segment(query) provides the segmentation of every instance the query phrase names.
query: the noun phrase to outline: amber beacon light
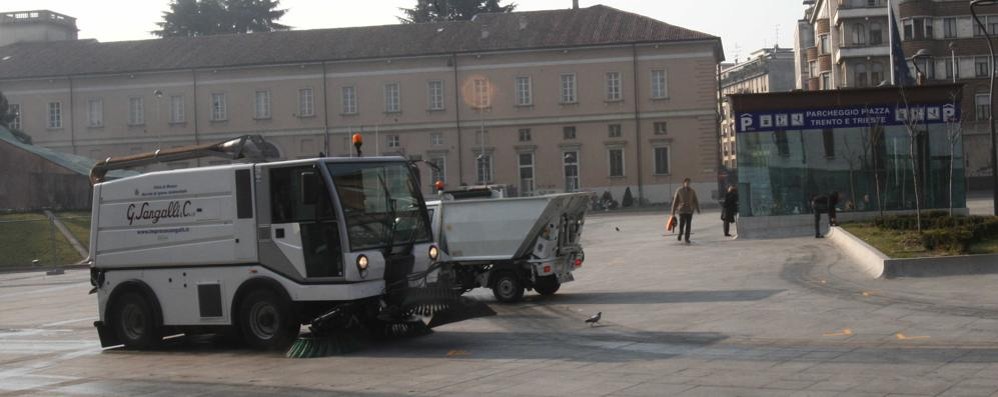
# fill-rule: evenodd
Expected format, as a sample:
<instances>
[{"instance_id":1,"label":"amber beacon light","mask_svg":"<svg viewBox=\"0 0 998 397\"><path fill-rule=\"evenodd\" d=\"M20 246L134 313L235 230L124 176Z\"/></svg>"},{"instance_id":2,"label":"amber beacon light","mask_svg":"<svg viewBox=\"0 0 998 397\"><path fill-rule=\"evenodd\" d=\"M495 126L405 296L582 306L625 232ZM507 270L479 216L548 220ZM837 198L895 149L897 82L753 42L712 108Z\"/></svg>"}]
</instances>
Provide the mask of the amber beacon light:
<instances>
[{"instance_id":1,"label":"amber beacon light","mask_svg":"<svg viewBox=\"0 0 998 397\"><path fill-rule=\"evenodd\" d=\"M363 144L363 139L361 134L360 133L356 133L352 135L352 142L356 150L358 158L362 156L362 152L361 148Z\"/></svg>"}]
</instances>

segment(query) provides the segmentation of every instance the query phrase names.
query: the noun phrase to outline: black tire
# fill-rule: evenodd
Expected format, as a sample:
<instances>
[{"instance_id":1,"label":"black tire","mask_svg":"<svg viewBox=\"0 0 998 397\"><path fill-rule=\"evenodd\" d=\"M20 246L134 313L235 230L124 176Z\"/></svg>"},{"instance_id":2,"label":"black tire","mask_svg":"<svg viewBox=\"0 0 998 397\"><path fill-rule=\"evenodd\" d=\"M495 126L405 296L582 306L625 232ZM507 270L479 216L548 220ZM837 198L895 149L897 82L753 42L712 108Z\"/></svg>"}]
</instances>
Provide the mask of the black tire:
<instances>
[{"instance_id":1,"label":"black tire","mask_svg":"<svg viewBox=\"0 0 998 397\"><path fill-rule=\"evenodd\" d=\"M238 313L239 330L248 346L264 350L274 350L287 348L299 334L300 325L287 299L269 289L259 289L249 293L241 300Z\"/></svg>"},{"instance_id":2,"label":"black tire","mask_svg":"<svg viewBox=\"0 0 998 397\"><path fill-rule=\"evenodd\" d=\"M127 349L151 349L157 347L162 341L162 329L160 325L160 320L156 318L156 313L150 300L143 293L128 291L117 297L112 308L111 316L113 329L118 339Z\"/></svg>"},{"instance_id":3,"label":"black tire","mask_svg":"<svg viewBox=\"0 0 998 397\"><path fill-rule=\"evenodd\" d=\"M534 290L540 294L544 296L549 296L554 294L558 291L560 287L560 283L555 275L551 275L549 276L544 276L538 277L534 285Z\"/></svg>"},{"instance_id":4,"label":"black tire","mask_svg":"<svg viewBox=\"0 0 998 397\"><path fill-rule=\"evenodd\" d=\"M524 287L523 283L517 275L513 272L506 271L493 275L494 279L492 285L493 294L498 301L504 303L513 303L521 300L524 293Z\"/></svg>"}]
</instances>

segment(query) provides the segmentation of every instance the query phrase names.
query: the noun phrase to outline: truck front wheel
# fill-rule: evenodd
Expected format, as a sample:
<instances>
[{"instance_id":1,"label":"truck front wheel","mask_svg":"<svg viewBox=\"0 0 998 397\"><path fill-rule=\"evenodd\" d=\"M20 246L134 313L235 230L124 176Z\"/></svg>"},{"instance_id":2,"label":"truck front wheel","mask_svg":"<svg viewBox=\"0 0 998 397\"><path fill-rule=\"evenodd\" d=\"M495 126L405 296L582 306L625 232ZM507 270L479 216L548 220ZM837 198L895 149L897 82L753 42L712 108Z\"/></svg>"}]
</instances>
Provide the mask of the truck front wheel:
<instances>
[{"instance_id":1,"label":"truck front wheel","mask_svg":"<svg viewBox=\"0 0 998 397\"><path fill-rule=\"evenodd\" d=\"M162 340L161 330L155 315L152 305L146 296L137 292L126 292L117 298L113 308L113 328L119 340L129 349L150 349L159 345Z\"/></svg>"},{"instance_id":2,"label":"truck front wheel","mask_svg":"<svg viewBox=\"0 0 998 397\"><path fill-rule=\"evenodd\" d=\"M538 277L534 285L534 289L540 294L545 296L549 296L554 294L558 291L560 287L560 283L555 275L551 275L549 276L544 276Z\"/></svg>"},{"instance_id":3,"label":"truck front wheel","mask_svg":"<svg viewBox=\"0 0 998 397\"><path fill-rule=\"evenodd\" d=\"M246 343L255 348L267 350L274 350L287 347L297 337L300 330L300 325L294 315L289 302L278 294L268 289L260 289L251 292L240 302L238 319L241 333Z\"/></svg>"},{"instance_id":4,"label":"truck front wheel","mask_svg":"<svg viewBox=\"0 0 998 397\"><path fill-rule=\"evenodd\" d=\"M514 272L506 271L496 275L493 284L492 290L495 297L498 301L505 303L511 303L519 301L522 297L524 293L524 287L522 282Z\"/></svg>"}]
</instances>

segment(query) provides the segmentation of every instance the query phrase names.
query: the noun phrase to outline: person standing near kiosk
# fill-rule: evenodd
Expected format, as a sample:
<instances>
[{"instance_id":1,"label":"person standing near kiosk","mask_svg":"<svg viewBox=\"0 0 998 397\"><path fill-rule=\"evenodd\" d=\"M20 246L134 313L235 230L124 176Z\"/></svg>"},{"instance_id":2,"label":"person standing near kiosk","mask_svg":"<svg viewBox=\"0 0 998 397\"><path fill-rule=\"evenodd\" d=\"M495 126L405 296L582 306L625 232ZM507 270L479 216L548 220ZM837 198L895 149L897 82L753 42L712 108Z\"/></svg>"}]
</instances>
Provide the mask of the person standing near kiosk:
<instances>
[{"instance_id":1,"label":"person standing near kiosk","mask_svg":"<svg viewBox=\"0 0 998 397\"><path fill-rule=\"evenodd\" d=\"M837 226L836 211L836 206L838 202L838 192L831 192L830 194L814 196L811 201L811 204L814 215L815 233L815 238L824 238L820 231L820 220L822 212L827 212L829 219L829 226Z\"/></svg>"}]
</instances>

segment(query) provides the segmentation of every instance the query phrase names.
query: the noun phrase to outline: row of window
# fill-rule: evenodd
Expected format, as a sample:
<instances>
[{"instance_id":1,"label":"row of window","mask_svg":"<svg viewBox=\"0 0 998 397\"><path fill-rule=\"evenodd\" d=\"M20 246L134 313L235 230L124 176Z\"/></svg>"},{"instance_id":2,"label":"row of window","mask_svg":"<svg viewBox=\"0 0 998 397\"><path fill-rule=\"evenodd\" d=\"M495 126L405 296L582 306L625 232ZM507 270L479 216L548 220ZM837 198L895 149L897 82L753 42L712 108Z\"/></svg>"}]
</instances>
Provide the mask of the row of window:
<instances>
[{"instance_id":1,"label":"row of window","mask_svg":"<svg viewBox=\"0 0 998 397\"><path fill-rule=\"evenodd\" d=\"M927 17L911 17L902 19L904 40L918 40L959 38L974 37L984 37L984 31L970 15L965 17L943 17L939 18ZM981 16L981 22L985 24L988 33L993 35L998 33L998 14L989 16ZM935 34L938 26L942 28L941 36Z\"/></svg>"},{"instance_id":2,"label":"row of window","mask_svg":"<svg viewBox=\"0 0 998 397\"><path fill-rule=\"evenodd\" d=\"M127 124L131 126L140 126L145 124L145 101L143 97L129 97L128 102L128 115ZM104 126L104 103L102 98L88 99L87 106L87 127L99 128ZM256 91L255 96L254 119L267 119L271 117L271 97L269 91ZM225 93L211 93L211 121L224 121L228 119L227 108L227 98ZM186 122L185 105L185 97L181 95L169 96L169 120L170 124ZM63 119L62 102L56 101L47 103L47 129L58 129L63 127ZM303 117L314 116L314 96L311 88L304 88L299 90L299 116ZM15 129L22 129L21 118L22 110L20 104L10 104L10 111L16 115L10 126Z\"/></svg>"},{"instance_id":3,"label":"row of window","mask_svg":"<svg viewBox=\"0 0 998 397\"><path fill-rule=\"evenodd\" d=\"M474 106L480 109L491 108L493 92L490 81L483 78L473 79ZM515 78L514 86L516 106L533 106L533 83L531 77L521 76ZM401 85L397 81L384 85L384 111L389 114L402 112ZM428 109L434 111L445 110L444 80L432 80L427 82ZM561 74L560 79L560 103L569 104L578 102L576 74ZM215 121L228 121L227 93L210 93L210 120ZM144 97L129 97L128 102L128 125L137 126L146 124ZM260 90L254 93L254 119L271 119L271 91ZM605 77L606 101L623 101L621 73L617 72L608 72ZM651 70L651 98L656 99L668 98L667 76L665 69ZM342 114L352 115L360 113L356 86L341 86ZM314 93L312 88L300 88L298 94L298 118L315 116ZM89 127L104 127L104 110L103 99L95 98L88 101L87 119ZM169 96L169 123L182 123L186 121L185 108L185 97L181 95ZM49 102L47 128L54 129L62 128L62 102ZM21 121L19 116L14 120L16 128L20 129ZM20 115L20 107L15 104L16 114Z\"/></svg>"},{"instance_id":4,"label":"row of window","mask_svg":"<svg viewBox=\"0 0 998 397\"><path fill-rule=\"evenodd\" d=\"M984 31L970 16L965 17L945 17L941 18L923 17L911 17L902 19L902 32L904 40L946 39L971 37L971 30L973 37L984 37ZM844 45L860 46L885 44L885 23L876 21L860 22L847 24L845 28L840 30L840 42ZM998 34L998 15L980 17L986 26L989 34ZM829 54L831 50L827 33L817 36L817 46L820 54ZM937 24L942 30L941 36L936 34Z\"/></svg>"},{"instance_id":5,"label":"row of window","mask_svg":"<svg viewBox=\"0 0 998 397\"><path fill-rule=\"evenodd\" d=\"M535 154L531 152L522 152L517 154L517 171L520 195L532 195L535 190ZM576 150L562 151L562 172L565 190L571 192L581 190L580 177L580 153ZM476 157L476 183L481 184L495 183L493 154L485 153ZM607 148L607 156L608 178L625 177L625 153L623 148ZM670 175L670 160L671 154L669 146L657 146L652 148L653 166L653 175ZM433 173L432 181L443 180L445 157L431 157L429 161L437 166Z\"/></svg>"},{"instance_id":6,"label":"row of window","mask_svg":"<svg viewBox=\"0 0 998 397\"><path fill-rule=\"evenodd\" d=\"M482 109L491 108L495 91L490 80L483 78L476 78L471 81L472 93L472 104L475 108ZM532 106L534 101L533 80L528 76L519 76L514 78L513 87L515 106ZM559 103L569 104L578 103L578 84L576 74L571 73L559 75ZM444 80L429 80L427 84L427 109L431 111L445 110ZM400 83L392 82L384 85L384 112L389 113L398 113L402 111ZM611 102L623 100L622 81L620 72L606 72L605 77L605 100ZM651 70L650 91L652 99L663 99L668 97L667 75L665 69ZM341 114L359 114L358 94L355 86L343 86L341 90Z\"/></svg>"},{"instance_id":7,"label":"row of window","mask_svg":"<svg viewBox=\"0 0 998 397\"><path fill-rule=\"evenodd\" d=\"M853 46L878 45L884 44L884 35L883 28L884 24L880 22L869 22L868 24L864 22L851 24L847 29L841 29L841 43L848 43ZM848 34L850 40L846 40Z\"/></svg>"},{"instance_id":8,"label":"row of window","mask_svg":"<svg viewBox=\"0 0 998 397\"><path fill-rule=\"evenodd\" d=\"M393 149L401 148L401 142L400 135L396 134L386 134L384 138L386 148ZM622 128L621 124L607 124L607 138L622 138ZM532 130L529 128L518 129L518 142L528 142L532 141ZM667 121L653 122L653 133L656 135L663 135L667 134ZM563 136L563 140L574 140L577 138L575 126L565 126L562 128ZM436 132L430 134L430 142L431 146L441 146L445 144L444 140L443 133ZM476 131L475 145L481 145L488 144L488 131Z\"/></svg>"}]
</instances>

